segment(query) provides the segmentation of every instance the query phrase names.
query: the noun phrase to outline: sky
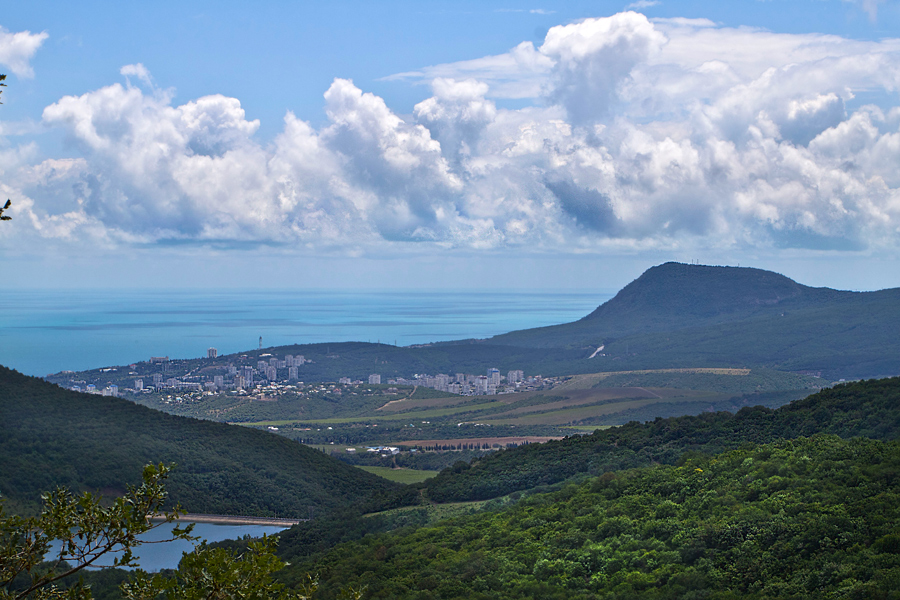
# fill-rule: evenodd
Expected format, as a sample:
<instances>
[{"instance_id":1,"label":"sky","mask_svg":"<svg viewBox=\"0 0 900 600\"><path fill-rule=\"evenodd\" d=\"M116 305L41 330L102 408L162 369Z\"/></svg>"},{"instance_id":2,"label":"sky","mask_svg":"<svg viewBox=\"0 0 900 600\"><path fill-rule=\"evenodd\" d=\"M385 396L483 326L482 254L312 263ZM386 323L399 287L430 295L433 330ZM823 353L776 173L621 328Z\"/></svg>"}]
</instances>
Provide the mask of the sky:
<instances>
[{"instance_id":1,"label":"sky","mask_svg":"<svg viewBox=\"0 0 900 600\"><path fill-rule=\"evenodd\" d=\"M0 108L0 194L13 203L0 227L0 275L8 288L258 287L376 289L577 289L615 291L653 265L671 260L772 269L809 285L861 290L900 287L900 3L894 0L839 0L564 2L257 1L56 2L0 0L0 73L8 74Z\"/></svg>"}]
</instances>

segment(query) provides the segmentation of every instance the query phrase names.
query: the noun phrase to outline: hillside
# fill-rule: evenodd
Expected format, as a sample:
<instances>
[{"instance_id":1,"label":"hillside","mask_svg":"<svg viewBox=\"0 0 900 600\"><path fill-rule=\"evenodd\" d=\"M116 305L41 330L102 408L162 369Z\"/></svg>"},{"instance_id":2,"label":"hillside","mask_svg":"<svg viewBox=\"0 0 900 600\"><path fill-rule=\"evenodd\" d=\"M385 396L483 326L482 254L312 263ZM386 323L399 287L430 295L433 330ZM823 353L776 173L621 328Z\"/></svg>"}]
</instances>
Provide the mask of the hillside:
<instances>
[{"instance_id":1,"label":"hillside","mask_svg":"<svg viewBox=\"0 0 900 600\"><path fill-rule=\"evenodd\" d=\"M166 377L189 375L199 382L207 371L230 364L256 366L258 360L272 356L303 355L310 361L302 366L298 377L305 382L337 381L342 377L365 380L372 372L387 378L429 374L481 373L494 366L504 372L515 369L546 376L649 369L731 367L819 373L826 380L886 377L900 374L900 289L854 292L804 286L780 274L758 269L665 263L651 268L586 317L572 323L511 332L483 340L462 340L405 347L357 342L297 345L261 349L209 359L180 359L169 362ZM135 377L148 378L161 367L143 361L135 365L47 376L49 381L67 386L81 380L101 387L111 384L129 388Z\"/></svg>"},{"instance_id":2,"label":"hillside","mask_svg":"<svg viewBox=\"0 0 900 600\"><path fill-rule=\"evenodd\" d=\"M812 438L743 448L722 455L694 460L680 467L662 465L602 475L553 493L533 496L506 509L450 519L424 527L372 535L339 546L313 562L293 561L284 578L298 580L305 572L319 572L323 600L335 597L335 590L351 582L367 586L366 598L433 599L711 598L896 598L897 574L900 570L900 537L895 526L900 518L900 447L898 443L820 435Z\"/></svg>"},{"instance_id":3,"label":"hillside","mask_svg":"<svg viewBox=\"0 0 900 600\"><path fill-rule=\"evenodd\" d=\"M0 366L0 492L11 510L33 511L42 492L61 485L74 490L98 490L107 495L121 494L126 484L138 481L143 465L149 462L175 463L175 469L168 483L171 502L182 504L189 512L304 517L350 504L359 499L395 489L395 485L284 438L256 430L168 415L117 398L75 393Z\"/></svg>"},{"instance_id":4,"label":"hillside","mask_svg":"<svg viewBox=\"0 0 900 600\"><path fill-rule=\"evenodd\" d=\"M900 372L900 288L871 292L852 292L804 286L782 275L758 269L668 263L651 268L620 291L616 296L577 322L498 335L483 343L490 345L569 350L581 348L586 356L603 344L605 356L590 359L597 364L594 370L623 370L627 368L647 368L721 366L742 366L792 370L822 371L826 376L851 378L896 375Z\"/></svg>"},{"instance_id":5,"label":"hillside","mask_svg":"<svg viewBox=\"0 0 900 600\"><path fill-rule=\"evenodd\" d=\"M598 475L606 472L658 463L675 464L684 458L698 453L711 454L740 447L744 443L763 443L823 433L835 434L845 438L859 436L890 441L900 436L900 378L837 385L774 410L761 407L743 408L735 414L723 412L656 420L646 423L633 422L620 427L542 444L498 451L476 460L470 466L463 464L443 471L436 477L423 484L427 497L438 502L482 500L557 483L579 475Z\"/></svg>"}]
</instances>

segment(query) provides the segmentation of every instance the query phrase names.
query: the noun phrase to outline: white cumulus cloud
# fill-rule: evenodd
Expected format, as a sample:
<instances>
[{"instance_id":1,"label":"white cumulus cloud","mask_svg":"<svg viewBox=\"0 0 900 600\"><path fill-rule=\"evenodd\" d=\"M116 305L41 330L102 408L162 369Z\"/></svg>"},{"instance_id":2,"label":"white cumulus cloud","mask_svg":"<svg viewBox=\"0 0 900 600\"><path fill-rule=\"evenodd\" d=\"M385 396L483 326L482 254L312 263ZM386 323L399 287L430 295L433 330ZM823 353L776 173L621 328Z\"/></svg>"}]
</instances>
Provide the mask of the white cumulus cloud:
<instances>
[{"instance_id":1,"label":"white cumulus cloud","mask_svg":"<svg viewBox=\"0 0 900 600\"><path fill-rule=\"evenodd\" d=\"M0 65L6 65L16 76L29 78L34 76L34 71L30 64L31 59L48 36L47 32L36 33L36 34L26 31L12 33L0 25Z\"/></svg>"},{"instance_id":2,"label":"white cumulus cloud","mask_svg":"<svg viewBox=\"0 0 900 600\"><path fill-rule=\"evenodd\" d=\"M794 248L835 251L898 248L900 233L900 40L861 42L832 36L780 34L745 28L727 28L699 19L650 20L636 12L552 27L541 45L523 42L505 54L424 68L394 79L428 81L432 93L405 116L348 80L336 78L323 97L328 122L317 128L288 112L281 132L270 142L257 139L258 122L247 118L239 100L215 94L175 105L170 91L117 84L60 100L44 110L43 124L63 130L80 153L79 158L37 160L25 150L12 155L4 173L10 196L39 235L49 239L89 238L105 244L195 243L233 245L271 244L361 253L400 244L435 244L448 247L575 252L665 250L702 246L717 249ZM126 77L153 82L146 70L135 64L121 70ZM888 98L878 106L858 102L860 94ZM500 98L531 100L506 109Z\"/></svg>"}]
</instances>

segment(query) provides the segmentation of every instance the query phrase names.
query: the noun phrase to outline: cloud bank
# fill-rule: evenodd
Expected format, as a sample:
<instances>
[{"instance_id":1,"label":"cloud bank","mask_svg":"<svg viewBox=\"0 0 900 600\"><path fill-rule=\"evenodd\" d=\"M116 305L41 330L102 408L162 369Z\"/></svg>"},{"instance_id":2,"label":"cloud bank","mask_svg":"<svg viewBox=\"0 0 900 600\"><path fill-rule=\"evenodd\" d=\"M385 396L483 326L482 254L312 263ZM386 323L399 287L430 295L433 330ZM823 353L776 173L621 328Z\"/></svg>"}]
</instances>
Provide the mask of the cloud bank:
<instances>
[{"instance_id":1,"label":"cloud bank","mask_svg":"<svg viewBox=\"0 0 900 600\"><path fill-rule=\"evenodd\" d=\"M25 150L5 168L6 191L33 231L47 239L89 239L108 244L264 244L358 252L399 244L426 243L455 248L580 252L678 249L683 247L841 250L896 249L900 235L900 41L860 42L833 36L779 34L746 28L730 29L702 19L649 20L637 12L626 12L551 28L540 47L526 41L502 55L425 68L390 79L429 83L432 93L407 116L398 115L379 97L337 78L323 95L328 122L318 129L289 112L280 135L267 144L255 139L259 121L248 120L238 99L213 94L175 107L172 92L158 89L142 64L121 68L128 81L60 100L43 110L44 125L63 130L81 158L32 162ZM501 97L531 101L525 109L498 108ZM860 94L888 99L876 105L859 102Z\"/></svg>"}]
</instances>

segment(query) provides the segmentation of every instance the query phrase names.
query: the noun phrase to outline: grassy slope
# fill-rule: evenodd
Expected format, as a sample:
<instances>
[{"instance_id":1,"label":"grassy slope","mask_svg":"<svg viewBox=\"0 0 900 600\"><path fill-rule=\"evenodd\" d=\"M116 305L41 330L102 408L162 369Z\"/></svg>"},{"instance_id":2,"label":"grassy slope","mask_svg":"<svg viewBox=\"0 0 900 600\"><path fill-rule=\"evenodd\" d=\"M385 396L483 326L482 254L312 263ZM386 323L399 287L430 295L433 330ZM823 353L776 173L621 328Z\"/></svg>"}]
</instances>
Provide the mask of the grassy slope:
<instances>
[{"instance_id":1,"label":"grassy slope","mask_svg":"<svg viewBox=\"0 0 900 600\"><path fill-rule=\"evenodd\" d=\"M415 483L420 483L437 475L438 471L418 470L403 468L395 468L379 466L368 466L362 465L357 467L369 473L382 477L390 481L404 484Z\"/></svg>"},{"instance_id":2,"label":"grassy slope","mask_svg":"<svg viewBox=\"0 0 900 600\"><path fill-rule=\"evenodd\" d=\"M124 400L72 392L0 366L0 490L12 509L33 510L42 492L60 485L76 490L99 490L109 494L121 493L127 483L138 480L143 465L151 461L177 464L168 487L171 499L193 512L272 515L306 515L310 506L328 510L394 487L388 482L281 437L246 428L167 415Z\"/></svg>"}]
</instances>

